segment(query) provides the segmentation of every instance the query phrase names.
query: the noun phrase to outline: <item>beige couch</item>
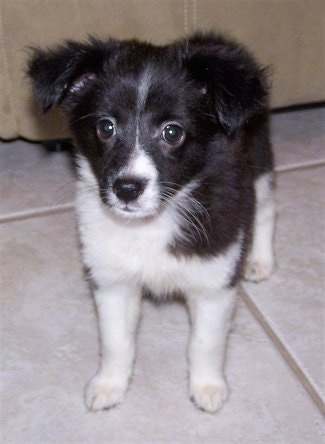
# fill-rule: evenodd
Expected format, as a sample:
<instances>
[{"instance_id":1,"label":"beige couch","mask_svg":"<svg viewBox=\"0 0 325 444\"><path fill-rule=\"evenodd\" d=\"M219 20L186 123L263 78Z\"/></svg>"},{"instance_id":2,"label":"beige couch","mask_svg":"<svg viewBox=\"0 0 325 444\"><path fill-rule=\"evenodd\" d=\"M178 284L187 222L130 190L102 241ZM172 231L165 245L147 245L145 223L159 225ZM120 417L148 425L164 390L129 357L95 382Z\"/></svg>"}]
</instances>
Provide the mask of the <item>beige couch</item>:
<instances>
[{"instance_id":1,"label":"beige couch","mask_svg":"<svg viewBox=\"0 0 325 444\"><path fill-rule=\"evenodd\" d=\"M239 39L250 47L262 63L273 66L273 82L272 106L277 107L323 101L325 97L324 36L325 0L0 0L0 138L5 139L20 137L35 140L64 137L68 134L58 112L52 111L45 117L41 116L32 98L28 81L24 75L28 45L49 45L67 38L83 39L90 33L103 37L111 36L121 38L135 37L161 44L196 30L207 30L222 31Z\"/></svg>"}]
</instances>

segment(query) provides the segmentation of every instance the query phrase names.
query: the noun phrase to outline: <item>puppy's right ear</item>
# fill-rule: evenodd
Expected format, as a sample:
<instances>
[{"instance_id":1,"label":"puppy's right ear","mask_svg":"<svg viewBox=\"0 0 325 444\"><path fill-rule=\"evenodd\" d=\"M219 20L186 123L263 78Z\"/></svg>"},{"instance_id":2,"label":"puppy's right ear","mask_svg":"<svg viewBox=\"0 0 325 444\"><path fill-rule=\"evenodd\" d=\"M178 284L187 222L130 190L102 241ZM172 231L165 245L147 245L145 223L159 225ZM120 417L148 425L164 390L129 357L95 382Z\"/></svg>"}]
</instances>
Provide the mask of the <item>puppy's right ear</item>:
<instances>
[{"instance_id":1,"label":"puppy's right ear","mask_svg":"<svg viewBox=\"0 0 325 444\"><path fill-rule=\"evenodd\" d=\"M89 43L80 43L72 41L68 41L62 45L52 49L31 48L31 55L28 64L27 74L32 79L34 94L44 113L51 108L61 104L68 97L81 92L96 79L109 57L110 50L112 49L113 42L104 43L95 39L90 39Z\"/></svg>"},{"instance_id":2,"label":"puppy's right ear","mask_svg":"<svg viewBox=\"0 0 325 444\"><path fill-rule=\"evenodd\" d=\"M259 66L252 55L243 47L239 44L221 36L210 34L205 35L197 34L183 43L184 64L193 79L206 91L210 101L211 112L216 115L226 134L233 135L254 116L265 114L268 106L268 92L269 88L266 69Z\"/></svg>"}]
</instances>

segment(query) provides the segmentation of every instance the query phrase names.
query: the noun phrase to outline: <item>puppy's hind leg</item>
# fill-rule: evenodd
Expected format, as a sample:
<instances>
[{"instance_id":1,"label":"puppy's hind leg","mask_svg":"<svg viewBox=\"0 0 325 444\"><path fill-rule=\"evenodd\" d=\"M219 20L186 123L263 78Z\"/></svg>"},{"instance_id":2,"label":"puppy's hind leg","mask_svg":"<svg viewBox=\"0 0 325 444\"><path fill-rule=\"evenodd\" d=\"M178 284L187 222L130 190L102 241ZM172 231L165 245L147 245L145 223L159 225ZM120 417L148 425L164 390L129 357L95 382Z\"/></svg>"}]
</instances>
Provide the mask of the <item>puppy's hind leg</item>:
<instances>
[{"instance_id":1,"label":"puppy's hind leg","mask_svg":"<svg viewBox=\"0 0 325 444\"><path fill-rule=\"evenodd\" d=\"M251 247L245 265L243 277L247 280L257 282L267 278L271 275L274 266L273 243L273 239L275 219L275 206L273 192L273 177L272 173L265 173L256 179L254 184L256 199L255 217L253 226Z\"/></svg>"},{"instance_id":2,"label":"puppy's hind leg","mask_svg":"<svg viewBox=\"0 0 325 444\"><path fill-rule=\"evenodd\" d=\"M105 289L101 288L95 291L95 298L98 314L99 328L101 347L101 360L98 372L95 377L91 380L86 388L86 403L89 409L96 411L110 408L122 402L129 383L135 355L135 334L140 310L141 296L141 290L128 285L116 284Z\"/></svg>"}]
</instances>

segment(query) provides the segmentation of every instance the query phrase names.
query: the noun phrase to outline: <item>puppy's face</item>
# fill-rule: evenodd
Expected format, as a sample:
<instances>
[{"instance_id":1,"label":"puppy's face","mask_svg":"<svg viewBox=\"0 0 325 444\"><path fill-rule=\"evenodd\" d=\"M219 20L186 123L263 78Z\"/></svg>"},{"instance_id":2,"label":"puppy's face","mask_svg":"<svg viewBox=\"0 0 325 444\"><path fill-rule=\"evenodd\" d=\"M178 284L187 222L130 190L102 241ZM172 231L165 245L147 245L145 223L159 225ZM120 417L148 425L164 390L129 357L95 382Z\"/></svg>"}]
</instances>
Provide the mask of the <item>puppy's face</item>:
<instances>
[{"instance_id":1,"label":"puppy's face","mask_svg":"<svg viewBox=\"0 0 325 444\"><path fill-rule=\"evenodd\" d=\"M29 67L29 73L33 80L36 95L44 110L60 103L65 112L78 150L89 163L97 181L99 194L104 204L110 207L119 216L130 218L144 218L158 214L181 189L185 193L204 179L205 171L210 169L215 160L229 154L224 151L225 139L232 138L249 117L259 111L266 93L265 80L253 61L237 47L221 39L196 37L191 40L163 47L158 47L133 41L123 42L114 41L102 42L93 40L88 45L69 42L53 51L36 50ZM233 62L234 57L238 59L236 68Z\"/></svg>"},{"instance_id":2,"label":"puppy's face","mask_svg":"<svg viewBox=\"0 0 325 444\"><path fill-rule=\"evenodd\" d=\"M174 194L183 187L192 183L205 162L205 152L210 140L216 132L216 128L202 112L205 106L205 90L186 76L182 69L176 69L163 53L156 57L157 50L147 56L141 54L142 48L138 48L138 57L133 61L122 49L114 66L103 76L86 80L87 84L73 87L76 104L68 113L71 127L79 150L89 161L97 180L102 201L120 216L130 218L141 218L157 214Z\"/></svg>"}]
</instances>

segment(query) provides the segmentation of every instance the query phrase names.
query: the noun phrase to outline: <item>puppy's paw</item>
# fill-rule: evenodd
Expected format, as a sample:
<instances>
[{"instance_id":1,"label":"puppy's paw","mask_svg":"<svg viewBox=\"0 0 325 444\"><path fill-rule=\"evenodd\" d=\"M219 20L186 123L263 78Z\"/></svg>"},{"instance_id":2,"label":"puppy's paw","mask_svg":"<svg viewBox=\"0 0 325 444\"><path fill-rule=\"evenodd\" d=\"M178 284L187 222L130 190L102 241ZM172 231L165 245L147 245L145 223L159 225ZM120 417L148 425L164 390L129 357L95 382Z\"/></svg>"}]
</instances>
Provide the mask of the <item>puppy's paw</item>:
<instances>
[{"instance_id":1,"label":"puppy's paw","mask_svg":"<svg viewBox=\"0 0 325 444\"><path fill-rule=\"evenodd\" d=\"M214 413L221 409L228 397L228 391L226 383L223 381L219 381L218 383L192 384L190 390L191 399L196 405L200 409L210 413Z\"/></svg>"},{"instance_id":2,"label":"puppy's paw","mask_svg":"<svg viewBox=\"0 0 325 444\"><path fill-rule=\"evenodd\" d=\"M93 411L97 411L111 408L123 402L125 394L127 388L124 384L119 384L106 378L95 376L89 383L86 388L85 393L85 401L88 408Z\"/></svg>"},{"instance_id":3,"label":"puppy's paw","mask_svg":"<svg viewBox=\"0 0 325 444\"><path fill-rule=\"evenodd\" d=\"M263 280L267 279L271 276L273 269L273 260L256 260L248 258L245 266L243 275L244 279L250 281L255 282L259 282Z\"/></svg>"}]
</instances>

